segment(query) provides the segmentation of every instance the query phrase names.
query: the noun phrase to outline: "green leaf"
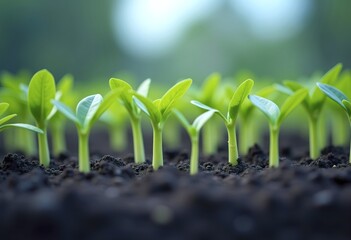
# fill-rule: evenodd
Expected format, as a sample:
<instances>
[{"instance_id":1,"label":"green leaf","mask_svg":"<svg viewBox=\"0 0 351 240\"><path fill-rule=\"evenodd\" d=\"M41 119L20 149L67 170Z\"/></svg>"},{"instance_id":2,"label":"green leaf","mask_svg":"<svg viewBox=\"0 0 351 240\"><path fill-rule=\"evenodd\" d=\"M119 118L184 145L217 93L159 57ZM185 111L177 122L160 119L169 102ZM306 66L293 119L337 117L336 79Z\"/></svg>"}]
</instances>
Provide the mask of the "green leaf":
<instances>
[{"instance_id":1,"label":"green leaf","mask_svg":"<svg viewBox=\"0 0 351 240\"><path fill-rule=\"evenodd\" d=\"M337 88L330 85L321 83L317 83L317 85L322 92L323 92L330 98L337 103L343 108L346 110L344 104L343 105L343 100L348 100L347 96L342 92L338 89Z\"/></svg>"},{"instance_id":2,"label":"green leaf","mask_svg":"<svg viewBox=\"0 0 351 240\"><path fill-rule=\"evenodd\" d=\"M121 93L119 97L120 97L121 102L129 113L129 114L134 115L139 113L136 111L134 106L132 97L134 92L132 86L126 82L120 79L112 78L109 81L110 89L112 90L117 89L121 89Z\"/></svg>"},{"instance_id":3,"label":"green leaf","mask_svg":"<svg viewBox=\"0 0 351 240\"><path fill-rule=\"evenodd\" d=\"M262 97L255 95L249 95L249 98L254 105L261 110L268 119L271 125L276 125L280 114L280 111L277 105L273 102L272 101Z\"/></svg>"},{"instance_id":4,"label":"green leaf","mask_svg":"<svg viewBox=\"0 0 351 240\"><path fill-rule=\"evenodd\" d=\"M120 94L121 90L119 89L114 89L107 93L104 97L96 112L93 116L92 121L91 119L91 124L98 120L101 116L116 100Z\"/></svg>"},{"instance_id":5,"label":"green leaf","mask_svg":"<svg viewBox=\"0 0 351 240\"><path fill-rule=\"evenodd\" d=\"M201 94L200 100L203 102L205 102L207 104L211 104L211 102L217 89L221 79L221 75L218 73L213 73L206 79L202 86L200 94Z\"/></svg>"},{"instance_id":6,"label":"green leaf","mask_svg":"<svg viewBox=\"0 0 351 240\"><path fill-rule=\"evenodd\" d=\"M33 131L39 133L43 134L44 132L40 129L39 128L28 124L19 123L16 123L12 124L7 124L0 126L0 131L1 131L7 128L14 127L21 128Z\"/></svg>"},{"instance_id":7,"label":"green leaf","mask_svg":"<svg viewBox=\"0 0 351 240\"><path fill-rule=\"evenodd\" d=\"M147 79L143 81L140 85L137 90L137 93L145 97L147 97L149 90L151 82L151 79Z\"/></svg>"},{"instance_id":8,"label":"green leaf","mask_svg":"<svg viewBox=\"0 0 351 240\"><path fill-rule=\"evenodd\" d=\"M288 97L283 104L281 108L279 117L277 122L279 126L282 122L292 110L294 110L305 98L308 94L308 90L306 89L300 89Z\"/></svg>"},{"instance_id":9,"label":"green leaf","mask_svg":"<svg viewBox=\"0 0 351 240\"><path fill-rule=\"evenodd\" d=\"M231 99L229 104L228 111L229 116L232 120L236 119L241 105L246 99L248 95L251 91L254 84L254 81L250 79L248 79L239 85L239 86L235 91Z\"/></svg>"},{"instance_id":10,"label":"green leaf","mask_svg":"<svg viewBox=\"0 0 351 240\"><path fill-rule=\"evenodd\" d=\"M294 91L297 91L298 87L297 89L293 91L292 89L286 86L284 86L280 84L275 84L273 85L276 90L287 95L290 95L294 93Z\"/></svg>"},{"instance_id":11,"label":"green leaf","mask_svg":"<svg viewBox=\"0 0 351 240\"><path fill-rule=\"evenodd\" d=\"M191 125L182 113L176 109L174 109L172 110L175 115L178 119L185 129L187 129L188 132L189 130L191 126Z\"/></svg>"},{"instance_id":12,"label":"green leaf","mask_svg":"<svg viewBox=\"0 0 351 240\"><path fill-rule=\"evenodd\" d=\"M159 110L163 117L167 117L175 103L178 100L184 95L191 85L192 84L192 80L191 79L187 79L181 81L176 84L166 92L163 96L160 101L159 108Z\"/></svg>"},{"instance_id":13,"label":"green leaf","mask_svg":"<svg viewBox=\"0 0 351 240\"><path fill-rule=\"evenodd\" d=\"M30 110L37 123L42 124L44 123L51 112L53 107L51 100L55 98L55 83L54 78L50 72L46 70L40 70L33 76L30 82L28 92L28 102Z\"/></svg>"},{"instance_id":14,"label":"green leaf","mask_svg":"<svg viewBox=\"0 0 351 240\"><path fill-rule=\"evenodd\" d=\"M158 124L161 120L161 114L158 109L155 105L156 104L149 99L141 95L137 94L134 97L133 95L133 100L138 107L149 116L153 124Z\"/></svg>"},{"instance_id":15,"label":"green leaf","mask_svg":"<svg viewBox=\"0 0 351 240\"><path fill-rule=\"evenodd\" d=\"M311 102L310 102L312 110L313 109L321 109L326 99L326 95L321 92L320 89L315 86L311 96ZM321 82L325 84L332 84L336 81L341 70L342 66L341 64L338 64L331 69L321 78Z\"/></svg>"},{"instance_id":16,"label":"green leaf","mask_svg":"<svg viewBox=\"0 0 351 240\"><path fill-rule=\"evenodd\" d=\"M197 131L201 131L200 130L207 121L212 117L215 112L216 111L208 111L203 113L195 119L192 125L194 126Z\"/></svg>"},{"instance_id":17,"label":"green leaf","mask_svg":"<svg viewBox=\"0 0 351 240\"><path fill-rule=\"evenodd\" d=\"M9 104L4 102L3 102L1 103L0 104L0 116L6 112L9 106Z\"/></svg>"},{"instance_id":18,"label":"green leaf","mask_svg":"<svg viewBox=\"0 0 351 240\"><path fill-rule=\"evenodd\" d=\"M349 121L351 122L351 102L347 100L343 100L342 102L345 107L347 113L349 117Z\"/></svg>"},{"instance_id":19,"label":"green leaf","mask_svg":"<svg viewBox=\"0 0 351 240\"><path fill-rule=\"evenodd\" d=\"M227 122L227 118L218 110L204 104L198 101L194 100L193 100L189 102L192 102L190 103L202 109L209 111L213 111L217 114L226 122Z\"/></svg>"},{"instance_id":20,"label":"green leaf","mask_svg":"<svg viewBox=\"0 0 351 240\"><path fill-rule=\"evenodd\" d=\"M81 124L75 114L69 107L62 103L56 100L52 100L52 102L55 106L59 112L60 112L69 119L73 121L73 122L77 124Z\"/></svg>"},{"instance_id":21,"label":"green leaf","mask_svg":"<svg viewBox=\"0 0 351 240\"><path fill-rule=\"evenodd\" d=\"M16 114L13 114L6 116L0 119L0 125L8 121L18 115Z\"/></svg>"},{"instance_id":22,"label":"green leaf","mask_svg":"<svg viewBox=\"0 0 351 240\"><path fill-rule=\"evenodd\" d=\"M78 120L80 124L83 129L87 129L96 112L97 112L100 105L103 100L102 96L99 94L94 94L96 95L91 95L86 97L79 102L76 109L76 115Z\"/></svg>"},{"instance_id":23,"label":"green leaf","mask_svg":"<svg viewBox=\"0 0 351 240\"><path fill-rule=\"evenodd\" d=\"M131 85L124 81L120 79L115 78L111 78L109 81L109 85L111 89L122 88L126 89L127 90L131 90L133 89Z\"/></svg>"},{"instance_id":24,"label":"green leaf","mask_svg":"<svg viewBox=\"0 0 351 240\"><path fill-rule=\"evenodd\" d=\"M72 90L73 86L73 76L69 74L67 74L62 77L62 79L58 82L57 87L57 91L61 92L64 95L68 93Z\"/></svg>"}]
</instances>

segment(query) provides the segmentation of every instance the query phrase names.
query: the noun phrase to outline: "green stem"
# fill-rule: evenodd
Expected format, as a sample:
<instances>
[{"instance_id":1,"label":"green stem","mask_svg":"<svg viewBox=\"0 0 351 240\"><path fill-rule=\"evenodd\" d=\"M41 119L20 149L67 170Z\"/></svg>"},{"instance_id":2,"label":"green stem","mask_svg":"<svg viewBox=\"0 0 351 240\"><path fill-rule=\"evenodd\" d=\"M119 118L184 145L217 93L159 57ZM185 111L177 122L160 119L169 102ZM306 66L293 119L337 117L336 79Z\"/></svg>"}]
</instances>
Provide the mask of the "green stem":
<instances>
[{"instance_id":1,"label":"green stem","mask_svg":"<svg viewBox=\"0 0 351 240\"><path fill-rule=\"evenodd\" d=\"M237 160L239 156L238 153L237 141L236 136L236 131L234 122L229 124L227 124L228 142L228 161L231 165L235 165L234 166L238 164Z\"/></svg>"},{"instance_id":2,"label":"green stem","mask_svg":"<svg viewBox=\"0 0 351 240\"><path fill-rule=\"evenodd\" d=\"M318 136L318 123L317 119L316 119L311 116L309 118L309 136L310 158L312 159L316 159L319 155Z\"/></svg>"},{"instance_id":3,"label":"green stem","mask_svg":"<svg viewBox=\"0 0 351 240\"><path fill-rule=\"evenodd\" d=\"M57 156L61 153L67 152L65 134L65 130L63 124L54 124L51 129L52 131L52 147L53 153L56 157Z\"/></svg>"},{"instance_id":4,"label":"green stem","mask_svg":"<svg viewBox=\"0 0 351 240\"><path fill-rule=\"evenodd\" d=\"M274 126L270 126L270 143L269 162L269 167L278 167L279 165L279 127Z\"/></svg>"},{"instance_id":5,"label":"green stem","mask_svg":"<svg viewBox=\"0 0 351 240\"><path fill-rule=\"evenodd\" d=\"M85 173L86 173L90 172L90 168L89 149L89 133L78 133L79 147L79 171Z\"/></svg>"},{"instance_id":6,"label":"green stem","mask_svg":"<svg viewBox=\"0 0 351 240\"><path fill-rule=\"evenodd\" d=\"M38 127L42 129L44 133L40 134L38 134L39 155L39 158L40 164L44 166L44 167L48 167L50 163L49 147L48 146L47 131L46 126L42 127Z\"/></svg>"},{"instance_id":7,"label":"green stem","mask_svg":"<svg viewBox=\"0 0 351 240\"><path fill-rule=\"evenodd\" d=\"M154 126L153 124L153 157L152 161L153 169L156 170L160 167L163 166L163 156L162 137L162 128L158 126Z\"/></svg>"},{"instance_id":8,"label":"green stem","mask_svg":"<svg viewBox=\"0 0 351 240\"><path fill-rule=\"evenodd\" d=\"M203 153L206 155L211 155L216 153L217 152L218 144L218 139L217 137L218 133L218 129L215 122L214 121L216 120L210 119L203 128L203 136L202 140L203 148Z\"/></svg>"},{"instance_id":9,"label":"green stem","mask_svg":"<svg viewBox=\"0 0 351 240\"><path fill-rule=\"evenodd\" d=\"M126 149L127 136L126 133L126 128L121 125L117 124L111 127L110 128L110 139L111 147L113 150L118 152L123 151Z\"/></svg>"},{"instance_id":10,"label":"green stem","mask_svg":"<svg viewBox=\"0 0 351 240\"><path fill-rule=\"evenodd\" d=\"M335 146L343 146L347 145L348 135L348 130L346 129L347 125L346 120L344 114L342 116L340 113L336 113L331 125L332 129L332 144Z\"/></svg>"},{"instance_id":11,"label":"green stem","mask_svg":"<svg viewBox=\"0 0 351 240\"><path fill-rule=\"evenodd\" d=\"M198 173L198 169L199 153L199 134L194 135L196 136L191 137L191 150L190 167L190 174L193 175L197 174Z\"/></svg>"},{"instance_id":12,"label":"green stem","mask_svg":"<svg viewBox=\"0 0 351 240\"><path fill-rule=\"evenodd\" d=\"M131 123L133 136L134 156L135 163L139 164L145 162L145 153L144 149L143 136L142 132L141 123L140 119L135 119L131 121Z\"/></svg>"}]
</instances>

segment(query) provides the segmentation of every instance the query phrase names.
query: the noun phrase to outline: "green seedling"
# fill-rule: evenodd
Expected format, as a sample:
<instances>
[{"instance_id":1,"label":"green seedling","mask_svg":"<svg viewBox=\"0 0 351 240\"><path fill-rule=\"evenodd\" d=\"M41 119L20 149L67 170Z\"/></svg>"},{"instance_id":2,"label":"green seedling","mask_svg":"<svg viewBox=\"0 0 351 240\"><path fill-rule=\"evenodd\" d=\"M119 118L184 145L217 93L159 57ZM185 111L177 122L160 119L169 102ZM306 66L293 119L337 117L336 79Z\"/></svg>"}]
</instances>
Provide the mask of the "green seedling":
<instances>
[{"instance_id":1,"label":"green seedling","mask_svg":"<svg viewBox=\"0 0 351 240\"><path fill-rule=\"evenodd\" d=\"M215 109L200 102L196 101L191 101L191 103L203 109L213 111L221 117L225 123L227 129L228 137L228 162L232 165L237 165L237 160L239 156L238 151L236 135L236 122L239 112L240 108L242 104L245 100L250 92L254 84L254 80L248 79L238 86L238 87L234 92L228 106L227 117L223 114L217 109Z\"/></svg>"},{"instance_id":2,"label":"green seedling","mask_svg":"<svg viewBox=\"0 0 351 240\"><path fill-rule=\"evenodd\" d=\"M190 169L190 174L193 175L198 174L199 149L199 139L200 131L201 129L208 120L212 117L215 112L216 111L208 111L203 113L195 119L193 123L191 124L189 123L182 113L177 110L174 109L173 112L178 119L186 130L190 138L191 144L191 148Z\"/></svg>"},{"instance_id":3,"label":"green seedling","mask_svg":"<svg viewBox=\"0 0 351 240\"><path fill-rule=\"evenodd\" d=\"M291 111L295 109L304 99L307 95L308 91L304 89L300 89L302 90L297 91L288 97L282 105L281 109L272 101L262 97L255 95L249 95L250 100L267 118L269 123L270 133L270 140L269 163L269 167L279 167L279 133L281 124Z\"/></svg>"},{"instance_id":4,"label":"green seedling","mask_svg":"<svg viewBox=\"0 0 351 240\"><path fill-rule=\"evenodd\" d=\"M134 155L134 159L135 163L141 163L145 162L145 154L144 147L142 130L141 125L141 112L133 99L133 94L136 93L146 98L148 94L151 81L150 79L145 80L139 87L136 92L133 89L128 83L120 79L112 78L109 83L111 89L122 89L121 93L119 96L120 101L127 111L129 115L131 123L133 137Z\"/></svg>"},{"instance_id":5,"label":"green seedling","mask_svg":"<svg viewBox=\"0 0 351 240\"><path fill-rule=\"evenodd\" d=\"M48 167L50 163L50 157L48 144L47 133L47 127L49 119L55 114L56 110L52 104L51 100L55 99L56 89L54 77L52 75L48 70L40 70L33 76L29 84L28 91L28 103L30 111L34 118L37 126L44 132L42 134L38 134L39 155L39 159L40 163L46 167Z\"/></svg>"},{"instance_id":6,"label":"green seedling","mask_svg":"<svg viewBox=\"0 0 351 240\"><path fill-rule=\"evenodd\" d=\"M50 121L50 126L52 141L52 150L54 155L56 156L67 151L66 141L65 136L65 130L66 120L65 116L61 113L57 111L53 116ZM73 77L70 75L66 75L58 82L57 87L56 99L58 99L66 105L70 106L73 104L74 100L72 97Z\"/></svg>"},{"instance_id":7,"label":"green seedling","mask_svg":"<svg viewBox=\"0 0 351 240\"><path fill-rule=\"evenodd\" d=\"M318 128L319 121L324 104L325 106L326 95L321 92L315 85L309 92L309 95L303 100L302 104L308 116L309 129L310 153L310 158L315 159L319 156L320 148L318 142L319 137L325 133L321 133ZM342 66L341 64L337 64L322 77L321 82L327 84L333 84L338 77L341 70ZM309 90L307 88L296 82L291 81L287 81L283 84L295 92L301 89ZM324 128L321 130L325 131Z\"/></svg>"},{"instance_id":8,"label":"green seedling","mask_svg":"<svg viewBox=\"0 0 351 240\"><path fill-rule=\"evenodd\" d=\"M28 130L39 133L39 134L43 134L43 131L40 129L34 126L28 124L22 123L10 123L4 124L9 121L13 118L17 116L17 114L11 114L0 118L0 132L8 128L17 127L15 128L20 128ZM0 104L0 116L4 114L7 110L10 104L3 102L1 103Z\"/></svg>"},{"instance_id":9,"label":"green seedling","mask_svg":"<svg viewBox=\"0 0 351 240\"><path fill-rule=\"evenodd\" d=\"M321 83L317 83L317 85L322 92L331 99L335 102L340 106L342 107L348 118L350 126L351 126L351 102L345 94L337 88L330 85ZM349 156L349 161L351 164L351 153ZM351 142L350 144L350 152L351 150Z\"/></svg>"},{"instance_id":10,"label":"green seedling","mask_svg":"<svg viewBox=\"0 0 351 240\"><path fill-rule=\"evenodd\" d=\"M152 161L153 167L156 170L163 165L163 157L162 138L162 134L165 122L171 114L175 103L185 94L191 85L192 81L191 79L187 79L177 83L171 88L159 99L153 101L141 95L136 93L133 97L134 101L141 110L146 113L150 120L153 130L153 157Z\"/></svg>"},{"instance_id":11,"label":"green seedling","mask_svg":"<svg viewBox=\"0 0 351 240\"><path fill-rule=\"evenodd\" d=\"M56 100L52 101L58 110L69 119L75 123L77 129L78 135L79 153L79 171L85 173L90 172L89 145L89 137L91 129L93 125L100 117L110 106L114 102L116 98L119 93L118 91L110 91L104 98L99 94L91 95L86 97L79 102L76 108L76 114L67 106L61 102Z\"/></svg>"}]
</instances>

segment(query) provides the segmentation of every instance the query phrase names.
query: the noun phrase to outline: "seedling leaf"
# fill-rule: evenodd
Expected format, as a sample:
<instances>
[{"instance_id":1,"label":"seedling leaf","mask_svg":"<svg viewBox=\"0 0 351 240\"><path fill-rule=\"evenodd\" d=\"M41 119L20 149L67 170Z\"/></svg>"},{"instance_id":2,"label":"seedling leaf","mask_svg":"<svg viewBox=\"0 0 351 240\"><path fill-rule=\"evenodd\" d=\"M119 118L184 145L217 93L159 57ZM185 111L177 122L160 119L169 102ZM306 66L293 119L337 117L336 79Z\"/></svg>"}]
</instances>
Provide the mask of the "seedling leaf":
<instances>
[{"instance_id":1,"label":"seedling leaf","mask_svg":"<svg viewBox=\"0 0 351 240\"><path fill-rule=\"evenodd\" d=\"M345 106L343 103L344 99L345 100L349 101L348 100L347 96L338 89L337 88L330 85L321 83L317 83L317 85L322 92L323 92L330 98L337 103L346 110Z\"/></svg>"},{"instance_id":2,"label":"seedling leaf","mask_svg":"<svg viewBox=\"0 0 351 240\"><path fill-rule=\"evenodd\" d=\"M157 123L160 122L161 118L160 112L158 110L154 103L149 99L140 95L135 95L134 97L133 95L133 100L140 109L148 115L153 123Z\"/></svg>"},{"instance_id":3,"label":"seedling leaf","mask_svg":"<svg viewBox=\"0 0 351 240\"><path fill-rule=\"evenodd\" d=\"M183 127L189 131L189 130L191 126L191 125L181 112L175 109L172 110L175 115L183 126Z\"/></svg>"},{"instance_id":4,"label":"seedling leaf","mask_svg":"<svg viewBox=\"0 0 351 240\"><path fill-rule=\"evenodd\" d=\"M151 82L151 79L147 79L143 81L140 85L137 90L137 93L145 97L147 97L149 90Z\"/></svg>"},{"instance_id":5,"label":"seedling leaf","mask_svg":"<svg viewBox=\"0 0 351 240\"><path fill-rule=\"evenodd\" d=\"M2 103L0 103L0 116L5 112L6 112L9 106L9 104L4 102Z\"/></svg>"},{"instance_id":6,"label":"seedling leaf","mask_svg":"<svg viewBox=\"0 0 351 240\"><path fill-rule=\"evenodd\" d=\"M82 127L84 128L88 127L88 125L94 116L103 100L102 96L99 94L94 94L96 95L91 95L87 97L86 97L79 102L76 109L76 115L79 122Z\"/></svg>"},{"instance_id":7,"label":"seedling leaf","mask_svg":"<svg viewBox=\"0 0 351 240\"><path fill-rule=\"evenodd\" d=\"M0 131L4 130L4 129L12 127L17 127L22 128L36 132L41 134L45 133L42 130L37 127L27 124L19 123L12 123L14 124L9 124L1 125L0 127Z\"/></svg>"},{"instance_id":8,"label":"seedling leaf","mask_svg":"<svg viewBox=\"0 0 351 240\"><path fill-rule=\"evenodd\" d=\"M277 124L277 121L280 114L280 111L277 105L273 102L272 101L262 97L255 95L249 95L249 98L254 105L260 109L269 120L270 124L275 125Z\"/></svg>"},{"instance_id":9,"label":"seedling leaf","mask_svg":"<svg viewBox=\"0 0 351 240\"><path fill-rule=\"evenodd\" d=\"M41 70L35 73L30 82L28 92L28 102L31 113L38 123L42 124L46 119L52 111L53 107L51 100L55 98L55 93L56 91L54 78L50 72L46 70Z\"/></svg>"},{"instance_id":10,"label":"seedling leaf","mask_svg":"<svg viewBox=\"0 0 351 240\"><path fill-rule=\"evenodd\" d=\"M232 119L236 119L241 105L246 99L248 95L251 91L254 84L254 81L250 79L248 79L239 85L239 86L235 91L229 104L228 111L229 117Z\"/></svg>"},{"instance_id":11,"label":"seedling leaf","mask_svg":"<svg viewBox=\"0 0 351 240\"><path fill-rule=\"evenodd\" d=\"M100 103L97 110L93 116L90 122L90 124L92 124L99 119L104 112L116 101L116 99L122 90L116 89L109 92L104 96L102 101Z\"/></svg>"},{"instance_id":12,"label":"seedling leaf","mask_svg":"<svg viewBox=\"0 0 351 240\"><path fill-rule=\"evenodd\" d=\"M60 112L75 123L77 124L81 124L80 122L72 110L64 104L56 100L53 100L52 102Z\"/></svg>"},{"instance_id":13,"label":"seedling leaf","mask_svg":"<svg viewBox=\"0 0 351 240\"><path fill-rule=\"evenodd\" d=\"M282 122L290 112L298 106L304 99L307 95L308 94L308 90L304 89L300 89L288 97L283 104L281 108L280 113L278 120L278 122L279 126Z\"/></svg>"},{"instance_id":14,"label":"seedling leaf","mask_svg":"<svg viewBox=\"0 0 351 240\"><path fill-rule=\"evenodd\" d=\"M192 125L194 126L197 131L201 131L200 130L207 121L212 117L215 112L216 111L210 110L212 111L208 111L203 113L195 119Z\"/></svg>"},{"instance_id":15,"label":"seedling leaf","mask_svg":"<svg viewBox=\"0 0 351 240\"><path fill-rule=\"evenodd\" d=\"M198 101L194 100L190 101L192 104L198 107L208 111L213 111L217 114L226 122L227 122L227 118L218 110L204 104Z\"/></svg>"}]
</instances>

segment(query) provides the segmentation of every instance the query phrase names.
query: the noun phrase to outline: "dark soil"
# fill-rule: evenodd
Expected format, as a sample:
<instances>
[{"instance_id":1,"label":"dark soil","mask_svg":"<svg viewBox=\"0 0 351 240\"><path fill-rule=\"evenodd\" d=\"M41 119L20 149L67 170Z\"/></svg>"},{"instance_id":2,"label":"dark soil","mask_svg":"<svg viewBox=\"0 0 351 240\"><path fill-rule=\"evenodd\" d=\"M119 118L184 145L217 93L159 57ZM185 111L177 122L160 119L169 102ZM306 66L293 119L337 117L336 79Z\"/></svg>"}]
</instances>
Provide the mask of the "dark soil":
<instances>
[{"instance_id":1,"label":"dark soil","mask_svg":"<svg viewBox=\"0 0 351 240\"><path fill-rule=\"evenodd\" d=\"M282 157L280 167L275 169L267 169L267 156L258 146L254 146L246 157L239 160L238 166L234 167L226 164L226 153L201 159L200 173L195 176L189 176L189 158L186 152L171 152L165 155L165 166L154 173L149 161L141 165L134 165L132 157L92 156L92 173L82 174L77 171L77 159L64 155L54 159L48 169L39 166L36 159L28 159L16 154L7 154L0 163L0 239L34 239L38 240L65 239L163 239L230 239L329 240L351 240L351 168L347 162L348 158L343 149L330 147L323 150L323 155L314 161L306 157L290 160Z\"/></svg>"}]
</instances>

